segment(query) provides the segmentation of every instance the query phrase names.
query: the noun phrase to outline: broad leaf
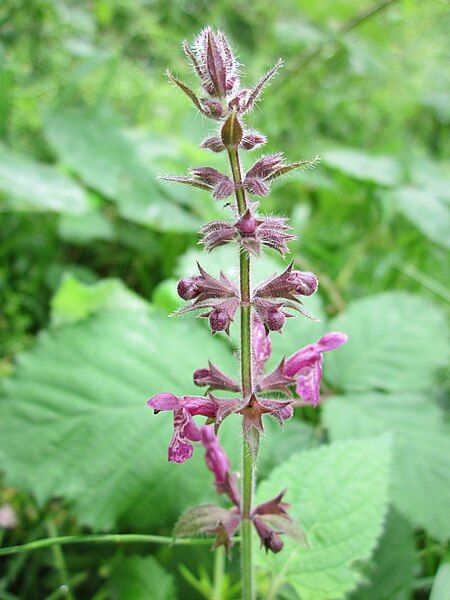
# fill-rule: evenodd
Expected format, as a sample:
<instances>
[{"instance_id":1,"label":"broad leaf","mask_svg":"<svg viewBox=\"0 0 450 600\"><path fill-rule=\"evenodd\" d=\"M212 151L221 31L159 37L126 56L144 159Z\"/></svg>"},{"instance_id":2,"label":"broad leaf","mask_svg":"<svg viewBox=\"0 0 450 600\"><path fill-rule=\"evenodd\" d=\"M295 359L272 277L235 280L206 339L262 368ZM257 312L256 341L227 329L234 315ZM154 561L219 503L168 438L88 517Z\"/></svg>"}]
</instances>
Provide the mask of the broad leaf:
<instances>
[{"instance_id":1,"label":"broad leaf","mask_svg":"<svg viewBox=\"0 0 450 600\"><path fill-rule=\"evenodd\" d=\"M324 163L328 166L341 172L350 177L358 180L367 181L383 186L392 186L400 183L402 175L402 171L396 159L390 156L372 156L359 149L340 148L335 150L326 151L323 155Z\"/></svg>"},{"instance_id":2,"label":"broad leaf","mask_svg":"<svg viewBox=\"0 0 450 600\"><path fill-rule=\"evenodd\" d=\"M302 600L326 600L342 598L360 582L362 577L356 566L356 562L369 559L381 533L388 499L388 472L390 452L389 440L384 436L378 438L334 444L294 455L285 463L273 471L268 480L264 481L258 488L258 502L278 494L283 487L287 487L286 501L291 503L290 513L300 524L305 531L309 547L305 548L285 538L285 547L279 554L265 556L261 551L256 554L260 569L270 574L273 598L284 585L290 585Z\"/></svg>"},{"instance_id":3,"label":"broad leaf","mask_svg":"<svg viewBox=\"0 0 450 600\"><path fill-rule=\"evenodd\" d=\"M189 506L214 499L215 493L211 475L204 465L203 449L197 447L193 458L181 466L167 463L167 448L172 432L172 415L165 413L154 415L145 405L146 399L155 393L167 390L179 395L199 392L192 382L192 371L206 364L209 358L233 376L236 365L226 346L190 320L176 321L146 308L141 311L133 304L131 309L104 309L94 314L92 308L85 309L91 316L72 324L53 328L41 335L34 349L20 358L15 374L5 382L5 393L0 402L0 463L10 483L35 494L40 504L55 495L68 499L80 521L99 529L111 527L118 521L137 528L171 523ZM230 416L221 429L221 441L231 454L233 465L238 466L236 442L238 419ZM66 303L62 317L73 316Z\"/></svg>"},{"instance_id":4,"label":"broad leaf","mask_svg":"<svg viewBox=\"0 0 450 600\"><path fill-rule=\"evenodd\" d=\"M194 231L200 226L200 221L180 206L176 206L176 196L170 195L156 180L157 169L151 169L141 160L138 149L134 145L132 139L126 134L125 130L117 125L116 119L102 112L86 109L72 109L53 113L46 125L46 135L61 160L77 173L85 183L115 202L122 217L143 224L149 224L158 229L170 231Z\"/></svg>"},{"instance_id":5,"label":"broad leaf","mask_svg":"<svg viewBox=\"0 0 450 600\"><path fill-rule=\"evenodd\" d=\"M367 567L366 574L367 582L357 589L351 597L355 600L408 600L410 596L410 591L418 565L413 528L404 518L395 511L391 511L385 525L385 531L379 542L372 559Z\"/></svg>"},{"instance_id":6,"label":"broad leaf","mask_svg":"<svg viewBox=\"0 0 450 600\"><path fill-rule=\"evenodd\" d=\"M427 237L432 241L446 248L450 248L450 208L447 202L443 200L429 191L409 186L407 187L401 187L391 192L389 195L390 200L395 203L403 214Z\"/></svg>"},{"instance_id":7,"label":"broad leaf","mask_svg":"<svg viewBox=\"0 0 450 600\"><path fill-rule=\"evenodd\" d=\"M80 215L88 210L88 200L85 191L81 188L70 178L64 175L55 167L34 161L14 153L7 149L4 145L0 144L0 194L5 196L6 206L14 210L41 211L48 211Z\"/></svg>"},{"instance_id":8,"label":"broad leaf","mask_svg":"<svg viewBox=\"0 0 450 600\"><path fill-rule=\"evenodd\" d=\"M156 559L150 556L146 557L136 556L123 556L119 555L114 559L108 584L108 597L112 600L162 600L173 600L177 597L175 587L174 578L158 563Z\"/></svg>"},{"instance_id":9,"label":"broad leaf","mask_svg":"<svg viewBox=\"0 0 450 600\"><path fill-rule=\"evenodd\" d=\"M367 394L332 398L324 406L324 420L332 439L360 438L385 432L393 433L392 498L395 505L413 524L426 529L436 538L444 540L450 537L450 525L448 517L448 508L450 504L450 426L443 421L441 412L434 404L429 394L422 396L407 394L390 395L371 393Z\"/></svg>"},{"instance_id":10,"label":"broad leaf","mask_svg":"<svg viewBox=\"0 0 450 600\"><path fill-rule=\"evenodd\" d=\"M344 313L331 321L329 329L348 333L349 341L338 351L330 353L326 358L327 370L327 378L339 388L348 391L367 391L374 389L390 391L429 390L433 385L436 369L446 364L448 353L446 323L443 313L433 304L421 297L399 292L387 292L352 302Z\"/></svg>"},{"instance_id":11,"label":"broad leaf","mask_svg":"<svg viewBox=\"0 0 450 600\"><path fill-rule=\"evenodd\" d=\"M133 310L145 311L148 307L144 300L128 289L120 280L108 279L89 285L83 283L71 275L66 275L51 302L51 321L53 325L57 326L82 320L91 315L107 308L112 309L132 311Z\"/></svg>"}]
</instances>

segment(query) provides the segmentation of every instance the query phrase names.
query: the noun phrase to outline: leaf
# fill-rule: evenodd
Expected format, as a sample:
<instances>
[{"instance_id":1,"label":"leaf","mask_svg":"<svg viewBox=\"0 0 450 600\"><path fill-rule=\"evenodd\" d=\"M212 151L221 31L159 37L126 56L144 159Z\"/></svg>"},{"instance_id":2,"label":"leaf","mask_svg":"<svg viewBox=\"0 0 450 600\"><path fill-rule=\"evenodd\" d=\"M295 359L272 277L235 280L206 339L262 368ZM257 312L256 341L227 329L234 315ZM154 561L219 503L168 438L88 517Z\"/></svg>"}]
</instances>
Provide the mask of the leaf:
<instances>
[{"instance_id":1,"label":"leaf","mask_svg":"<svg viewBox=\"0 0 450 600\"><path fill-rule=\"evenodd\" d=\"M356 562L369 559L380 535L387 503L388 473L390 446L388 439L384 437L335 444L293 455L290 459L271 473L270 477L259 486L257 496L259 502L278 494L281 486L287 486L286 501L291 503L290 515L297 520L305 531L309 546L305 548L289 540L285 540L285 548L279 554L265 556L259 551L256 556L260 569L271 573L273 598L284 584L289 584L303 600L326 600L342 598L360 582L362 577L356 566Z\"/></svg>"},{"instance_id":2,"label":"leaf","mask_svg":"<svg viewBox=\"0 0 450 600\"><path fill-rule=\"evenodd\" d=\"M177 596L175 586L174 578L158 563L156 559L150 556L146 557L136 556L124 556L120 555L114 559L110 576L108 583L108 597L112 600L147 600L150 598L153 600L175 600Z\"/></svg>"},{"instance_id":3,"label":"leaf","mask_svg":"<svg viewBox=\"0 0 450 600\"><path fill-rule=\"evenodd\" d=\"M178 519L173 532L174 538L183 537L187 537L200 534L201 533L210 532L222 522L225 522L230 516L230 511L222 507L214 505L201 505L187 511Z\"/></svg>"},{"instance_id":4,"label":"leaf","mask_svg":"<svg viewBox=\"0 0 450 600\"><path fill-rule=\"evenodd\" d=\"M430 595L429 600L446 600L448 597L448 593L450 589L450 562L447 555L446 561L440 565L436 575Z\"/></svg>"},{"instance_id":5,"label":"leaf","mask_svg":"<svg viewBox=\"0 0 450 600\"><path fill-rule=\"evenodd\" d=\"M422 233L432 241L446 248L450 248L450 209L447 203L429 191L416 188L412 186L405 186L393 190L389 195L390 200L395 203L408 220L414 224Z\"/></svg>"},{"instance_id":6,"label":"leaf","mask_svg":"<svg viewBox=\"0 0 450 600\"><path fill-rule=\"evenodd\" d=\"M348 391L367 391L374 389L389 391L426 390L433 386L436 369L446 364L448 353L446 326L444 315L435 305L421 297L401 292L386 292L361 299L350 304L344 313L331 321L329 329L333 331L341 331L348 334L348 342L338 351L330 353L326 358L327 370L327 380L339 388Z\"/></svg>"},{"instance_id":7,"label":"leaf","mask_svg":"<svg viewBox=\"0 0 450 600\"><path fill-rule=\"evenodd\" d=\"M92 211L82 215L62 215L59 222L58 229L59 236L62 240L73 243L87 245L95 240L112 240L114 237L114 227L111 221L100 212Z\"/></svg>"},{"instance_id":8,"label":"leaf","mask_svg":"<svg viewBox=\"0 0 450 600\"><path fill-rule=\"evenodd\" d=\"M448 517L448 508L450 504L450 426L443 422L441 411L433 403L429 395L402 394L388 395L372 392L372 393L333 398L323 406L324 422L333 440L364 437L390 431L393 435L392 498L395 507L415 525L426 529L439 540L444 540L450 537L450 525Z\"/></svg>"},{"instance_id":9,"label":"leaf","mask_svg":"<svg viewBox=\"0 0 450 600\"><path fill-rule=\"evenodd\" d=\"M368 580L350 597L355 600L408 600L410 596L410 591L418 565L413 528L404 518L395 511L391 511L387 520L384 533L368 566L366 576Z\"/></svg>"},{"instance_id":10,"label":"leaf","mask_svg":"<svg viewBox=\"0 0 450 600\"><path fill-rule=\"evenodd\" d=\"M13 210L48 211L80 215L88 210L88 200L85 191L81 188L70 178L64 175L55 167L34 161L14 153L0 143L0 193L6 196L6 206Z\"/></svg>"},{"instance_id":11,"label":"leaf","mask_svg":"<svg viewBox=\"0 0 450 600\"><path fill-rule=\"evenodd\" d=\"M170 524L188 507L215 497L211 474L205 469L202 449L197 446L194 457L182 466L167 463L167 449L173 430L172 415L165 413L154 415L145 405L146 399L155 393L167 390L179 395L199 392L192 382L192 372L210 359L233 376L236 364L226 345L215 339L193 321L175 321L154 311L138 310L133 304L130 309L102 309L81 321L51 329L41 334L34 348L20 358L14 375L4 382L4 394L0 402L0 463L10 484L33 493L40 504L55 496L66 498L81 523L100 529L109 528L118 522L140 529L165 523ZM236 437L240 419L232 417L221 427L221 442L237 466Z\"/></svg>"},{"instance_id":12,"label":"leaf","mask_svg":"<svg viewBox=\"0 0 450 600\"><path fill-rule=\"evenodd\" d=\"M144 300L126 288L120 280L108 279L88 286L71 275L67 275L64 279L51 302L51 321L53 325L57 326L82 320L91 315L103 309L108 308L131 310L146 310L147 306Z\"/></svg>"},{"instance_id":13,"label":"leaf","mask_svg":"<svg viewBox=\"0 0 450 600\"><path fill-rule=\"evenodd\" d=\"M138 223L151 225L155 228L166 231L196 231L200 224L199 220L175 203L175 198L156 181L156 170L153 163L153 170L141 160L139 150L123 128L117 125L117 119L105 113L87 109L71 109L53 112L45 127L45 135L61 160L77 173L84 183L115 202L122 217Z\"/></svg>"},{"instance_id":14,"label":"leaf","mask_svg":"<svg viewBox=\"0 0 450 600\"><path fill-rule=\"evenodd\" d=\"M328 166L341 172L349 177L359 180L371 182L381 186L393 186L401 183L402 172L399 164L396 159L390 156L372 156L359 149L342 148L334 150L329 150L323 154L324 163Z\"/></svg>"}]
</instances>

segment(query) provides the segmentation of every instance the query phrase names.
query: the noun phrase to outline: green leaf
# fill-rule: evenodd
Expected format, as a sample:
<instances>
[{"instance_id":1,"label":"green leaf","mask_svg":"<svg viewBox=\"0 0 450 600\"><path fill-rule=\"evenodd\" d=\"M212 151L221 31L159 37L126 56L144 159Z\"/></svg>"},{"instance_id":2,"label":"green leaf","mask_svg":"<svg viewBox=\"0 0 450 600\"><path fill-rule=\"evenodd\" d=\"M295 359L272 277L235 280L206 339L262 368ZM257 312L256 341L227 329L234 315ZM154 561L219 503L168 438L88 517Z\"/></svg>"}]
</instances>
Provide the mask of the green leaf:
<instances>
[{"instance_id":1,"label":"green leaf","mask_svg":"<svg viewBox=\"0 0 450 600\"><path fill-rule=\"evenodd\" d=\"M359 149L340 148L335 150L326 151L323 155L324 163L328 166L339 171L352 178L359 180L371 182L383 186L393 186L401 183L402 172L399 164L396 159L390 156L372 156Z\"/></svg>"},{"instance_id":2,"label":"green leaf","mask_svg":"<svg viewBox=\"0 0 450 600\"><path fill-rule=\"evenodd\" d=\"M158 563L156 559L150 556L146 557L136 556L119 556L114 559L110 576L108 583L108 597L112 600L150 600L175 600L177 596L175 586L174 578Z\"/></svg>"},{"instance_id":3,"label":"green leaf","mask_svg":"<svg viewBox=\"0 0 450 600\"><path fill-rule=\"evenodd\" d=\"M323 406L324 422L333 440L364 437L390 431L393 436L392 499L396 508L406 516L413 524L426 529L439 540L444 540L450 537L450 525L448 517L448 508L450 504L450 426L443 421L441 412L433 402L429 394L422 396L411 394L387 395L373 392L367 394L333 398Z\"/></svg>"},{"instance_id":4,"label":"green leaf","mask_svg":"<svg viewBox=\"0 0 450 600\"><path fill-rule=\"evenodd\" d=\"M409 186L395 189L389 195L390 200L395 203L408 220L414 224L422 233L432 241L446 248L450 248L450 209L447 203L429 191Z\"/></svg>"},{"instance_id":5,"label":"green leaf","mask_svg":"<svg viewBox=\"0 0 450 600\"><path fill-rule=\"evenodd\" d=\"M291 503L290 513L300 524L305 531L309 547L305 548L289 540L285 540L285 548L279 554L266 556L260 551L256 555L260 569L270 573L273 598L285 583L293 588L302 600L326 600L342 598L360 582L362 577L356 566L357 561L369 560L381 532L388 499L388 472L390 452L389 440L383 436L376 438L335 444L310 450L294 455L285 463L273 471L268 479L259 486L257 495L260 502L276 495L283 487L287 487L286 501Z\"/></svg>"},{"instance_id":6,"label":"green leaf","mask_svg":"<svg viewBox=\"0 0 450 600\"><path fill-rule=\"evenodd\" d=\"M108 308L145 311L148 307L144 300L126 288L120 280L108 279L89 285L82 283L72 275L68 275L64 279L51 302L51 321L53 325L57 326L82 320L91 315L103 309Z\"/></svg>"},{"instance_id":7,"label":"green leaf","mask_svg":"<svg viewBox=\"0 0 450 600\"><path fill-rule=\"evenodd\" d=\"M114 227L111 221L100 212L96 212L92 211L82 215L62 215L59 222L58 228L58 232L61 239L73 243L86 245L95 240L112 240L114 237Z\"/></svg>"},{"instance_id":8,"label":"green leaf","mask_svg":"<svg viewBox=\"0 0 450 600\"><path fill-rule=\"evenodd\" d=\"M48 211L80 215L88 210L88 200L85 191L81 188L71 179L63 174L55 167L34 161L14 153L0 143L0 193L6 196L6 206L14 210L37 211Z\"/></svg>"},{"instance_id":9,"label":"green leaf","mask_svg":"<svg viewBox=\"0 0 450 600\"><path fill-rule=\"evenodd\" d=\"M349 305L344 313L331 321L329 329L333 331L341 331L348 334L349 340L342 348L326 356L327 372L327 379L339 388L348 391L367 391L374 389L390 391L427 390L433 386L436 369L446 364L448 353L446 323L443 313L433 304L421 297L399 292L387 292L358 300Z\"/></svg>"},{"instance_id":10,"label":"green leaf","mask_svg":"<svg viewBox=\"0 0 450 600\"><path fill-rule=\"evenodd\" d=\"M443 563L440 565L435 578L429 599L430 600L447 600L450 588L450 563L448 555Z\"/></svg>"},{"instance_id":11,"label":"green leaf","mask_svg":"<svg viewBox=\"0 0 450 600\"><path fill-rule=\"evenodd\" d=\"M208 358L233 376L236 368L234 359L226 346L191 320L177 321L148 310L137 310L133 304L131 309L101 310L81 321L51 329L41 334L34 349L20 358L14 375L4 382L4 394L0 402L0 463L10 484L31 491L41 504L54 496L68 499L81 523L91 525L97 529L109 528L118 522L139 529L156 525L173 523L182 511L195 504L211 501L215 496L212 476L204 465L204 452L197 446L193 458L182 465L168 464L167 449L173 430L172 415L167 413L155 414L145 406L146 399L157 392L170 391L178 395L199 393L192 381L192 371L207 364ZM231 456L234 468L238 465L236 439L239 418L227 419L221 430L221 442Z\"/></svg>"},{"instance_id":12,"label":"green leaf","mask_svg":"<svg viewBox=\"0 0 450 600\"><path fill-rule=\"evenodd\" d=\"M87 109L71 109L53 113L46 125L46 136L61 160L77 173L85 183L116 203L120 214L123 218L142 224L148 224L165 231L196 231L201 223L198 219L175 203L176 199L156 181L156 171L155 166L151 169L141 160L138 149L122 127L117 125L117 119L105 113Z\"/></svg>"},{"instance_id":13,"label":"green leaf","mask_svg":"<svg viewBox=\"0 0 450 600\"><path fill-rule=\"evenodd\" d=\"M209 533L222 522L223 523L229 518L230 514L228 509L218 506L217 505L205 505L197 506L185 512L178 520L175 525L173 533L174 538L181 537L187 537L209 532Z\"/></svg>"},{"instance_id":14,"label":"green leaf","mask_svg":"<svg viewBox=\"0 0 450 600\"><path fill-rule=\"evenodd\" d=\"M391 511L387 520L384 533L368 566L366 576L368 581L351 596L355 600L408 600L410 596L410 591L418 565L413 528L404 518L395 511Z\"/></svg>"}]
</instances>

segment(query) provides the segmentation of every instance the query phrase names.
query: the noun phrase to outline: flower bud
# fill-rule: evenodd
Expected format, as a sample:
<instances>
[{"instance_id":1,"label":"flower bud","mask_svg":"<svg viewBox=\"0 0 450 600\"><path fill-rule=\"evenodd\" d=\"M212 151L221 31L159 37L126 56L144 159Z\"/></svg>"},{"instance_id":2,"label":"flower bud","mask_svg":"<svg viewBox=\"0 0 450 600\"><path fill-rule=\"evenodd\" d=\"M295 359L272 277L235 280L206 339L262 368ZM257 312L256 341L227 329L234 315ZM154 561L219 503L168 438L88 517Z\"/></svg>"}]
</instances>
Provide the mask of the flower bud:
<instances>
[{"instance_id":1,"label":"flower bud","mask_svg":"<svg viewBox=\"0 0 450 600\"><path fill-rule=\"evenodd\" d=\"M237 229L242 236L252 236L255 234L258 224L256 220L252 215L248 209L246 212L236 224Z\"/></svg>"},{"instance_id":2,"label":"flower bud","mask_svg":"<svg viewBox=\"0 0 450 600\"><path fill-rule=\"evenodd\" d=\"M262 519L258 517L254 517L253 520L254 526L257 532L263 546L268 550L272 551L273 553L277 553L281 551L284 545L284 543L276 532L276 531L269 527Z\"/></svg>"},{"instance_id":3,"label":"flower bud","mask_svg":"<svg viewBox=\"0 0 450 600\"><path fill-rule=\"evenodd\" d=\"M240 146L246 150L252 150L257 147L263 145L267 142L267 138L262 134L256 131L248 131L244 133L244 134L240 143Z\"/></svg>"},{"instance_id":4,"label":"flower bud","mask_svg":"<svg viewBox=\"0 0 450 600\"><path fill-rule=\"evenodd\" d=\"M230 321L228 313L224 310L217 308L210 313L209 320L210 326L213 332L224 331L228 326Z\"/></svg>"},{"instance_id":5,"label":"flower bud","mask_svg":"<svg viewBox=\"0 0 450 600\"><path fill-rule=\"evenodd\" d=\"M275 307L273 307L268 310L267 314L266 323L269 330L274 331L280 331L285 323L285 316L283 312L279 309Z\"/></svg>"},{"instance_id":6,"label":"flower bud","mask_svg":"<svg viewBox=\"0 0 450 600\"><path fill-rule=\"evenodd\" d=\"M177 292L180 297L184 300L190 300L196 297L199 293L197 285L198 277L185 277L180 279L177 285Z\"/></svg>"},{"instance_id":7,"label":"flower bud","mask_svg":"<svg viewBox=\"0 0 450 600\"><path fill-rule=\"evenodd\" d=\"M300 295L309 296L313 294L317 289L318 285L318 281L315 275L310 272L292 271L289 276L289 281L294 287L295 293Z\"/></svg>"}]
</instances>

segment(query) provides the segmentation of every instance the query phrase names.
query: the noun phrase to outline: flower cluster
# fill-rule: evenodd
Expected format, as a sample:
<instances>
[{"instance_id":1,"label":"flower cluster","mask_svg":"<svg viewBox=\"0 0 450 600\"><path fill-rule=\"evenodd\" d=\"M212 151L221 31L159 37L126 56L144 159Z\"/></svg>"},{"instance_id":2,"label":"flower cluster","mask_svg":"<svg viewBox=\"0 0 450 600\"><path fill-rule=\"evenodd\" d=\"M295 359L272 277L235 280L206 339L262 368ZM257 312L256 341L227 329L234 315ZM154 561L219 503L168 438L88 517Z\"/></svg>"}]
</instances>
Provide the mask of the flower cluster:
<instances>
[{"instance_id":1,"label":"flower cluster","mask_svg":"<svg viewBox=\"0 0 450 600\"><path fill-rule=\"evenodd\" d=\"M203 505L187 511L179 520L175 527L174 536L179 538L191 534L193 521L201 523L196 533L213 533L216 537L213 548L223 545L228 550L232 545L234 535L243 518L241 495L238 488L236 474L230 471L230 462L227 456L214 432L214 428L210 425L203 425L200 430L201 442L205 449L205 461L208 468L213 474L217 493L226 495L232 503L232 507L228 509L214 505ZM251 511L250 520L261 541L261 545L275 553L279 552L283 547L283 543L279 534L285 534L296 539L303 541L302 529L291 519L287 512L290 504L283 502L284 490L274 498L258 505Z\"/></svg>"},{"instance_id":2,"label":"flower cluster","mask_svg":"<svg viewBox=\"0 0 450 600\"><path fill-rule=\"evenodd\" d=\"M277 553L282 547L281 532L298 538L299 532L287 513L288 506L283 500L284 493L249 510L249 503L241 500L236 475L230 471L230 463L216 436L223 420L231 415L240 415L245 443L255 459L264 415L269 415L282 423L292 417L296 401L294 389L303 402L316 406L319 401L324 353L340 347L347 339L344 333L328 333L315 342L282 359L276 368L266 373L265 368L271 352L270 332L282 332L286 319L299 314L314 319L305 309L302 300L316 292L319 283L313 273L296 269L292 261L284 271L251 289L250 280L250 255L258 257L264 248L275 250L284 257L288 252L288 242L295 238L285 217L261 214L258 200L268 195L273 181L295 169L305 169L316 166L318 159L288 163L280 152L261 156L245 174L241 172L239 150L252 150L267 143L265 136L245 126L244 117L254 106L265 86L283 64L280 59L253 88L241 88L237 61L224 34L208 27L202 30L192 45L184 44L184 51L200 82L202 92L199 96L185 83L169 72L169 79L186 94L200 112L218 124L218 132L201 142L201 147L216 153L227 152L231 169L231 177L210 166L193 167L184 175L167 175L162 178L206 190L218 201L227 199L228 218L205 224L200 231L201 241L207 253L229 243L237 244L241 257L240 285L221 272L217 278L208 273L198 263L198 273L179 279L177 292L186 303L177 314L194 311L208 319L212 333L224 332L228 334L238 311L245 326L241 330L241 383L210 362L193 373L194 384L205 389L205 395L176 396L168 392L158 393L146 402L155 412L168 411L173 412L173 435L169 445L169 462L182 463L192 456L194 443L199 442L204 445L206 464L214 475L216 491L227 496L233 505L230 509L214 506L197 507L182 517L176 527L176 535L192 535L192 522L203 524L196 532L207 532L216 534L216 545L230 546L232 538L242 519L250 519L265 548ZM200 427L194 420L197 415L206 418L208 423Z\"/></svg>"}]
</instances>

